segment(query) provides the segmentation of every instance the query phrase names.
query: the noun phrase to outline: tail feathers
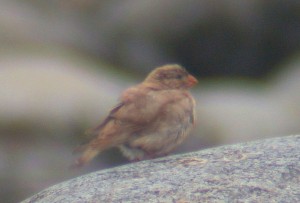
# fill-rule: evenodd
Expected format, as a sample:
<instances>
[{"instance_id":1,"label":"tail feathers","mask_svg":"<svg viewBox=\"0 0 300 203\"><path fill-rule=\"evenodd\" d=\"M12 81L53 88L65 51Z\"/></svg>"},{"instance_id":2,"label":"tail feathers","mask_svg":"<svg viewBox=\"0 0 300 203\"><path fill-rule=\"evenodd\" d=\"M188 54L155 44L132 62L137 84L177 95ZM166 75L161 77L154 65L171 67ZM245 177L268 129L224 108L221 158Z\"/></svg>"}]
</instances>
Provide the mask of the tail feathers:
<instances>
[{"instance_id":1,"label":"tail feathers","mask_svg":"<svg viewBox=\"0 0 300 203\"><path fill-rule=\"evenodd\" d=\"M78 168L82 167L92 160L99 152L100 154L100 150L98 149L87 147L89 148L86 148L82 155L78 158L72 166L72 168Z\"/></svg>"}]
</instances>

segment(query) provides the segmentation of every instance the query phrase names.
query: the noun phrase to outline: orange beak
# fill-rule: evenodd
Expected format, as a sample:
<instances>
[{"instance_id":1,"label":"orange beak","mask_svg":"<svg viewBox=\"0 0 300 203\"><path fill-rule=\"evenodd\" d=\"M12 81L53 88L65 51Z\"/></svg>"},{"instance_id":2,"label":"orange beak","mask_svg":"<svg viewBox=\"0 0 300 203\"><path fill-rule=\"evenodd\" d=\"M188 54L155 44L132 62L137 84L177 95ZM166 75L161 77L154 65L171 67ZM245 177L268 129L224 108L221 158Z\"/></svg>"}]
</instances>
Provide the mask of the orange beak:
<instances>
[{"instance_id":1,"label":"orange beak","mask_svg":"<svg viewBox=\"0 0 300 203\"><path fill-rule=\"evenodd\" d=\"M192 75L188 75L187 80L187 86L190 87L191 87L198 83L198 80L193 76Z\"/></svg>"}]
</instances>

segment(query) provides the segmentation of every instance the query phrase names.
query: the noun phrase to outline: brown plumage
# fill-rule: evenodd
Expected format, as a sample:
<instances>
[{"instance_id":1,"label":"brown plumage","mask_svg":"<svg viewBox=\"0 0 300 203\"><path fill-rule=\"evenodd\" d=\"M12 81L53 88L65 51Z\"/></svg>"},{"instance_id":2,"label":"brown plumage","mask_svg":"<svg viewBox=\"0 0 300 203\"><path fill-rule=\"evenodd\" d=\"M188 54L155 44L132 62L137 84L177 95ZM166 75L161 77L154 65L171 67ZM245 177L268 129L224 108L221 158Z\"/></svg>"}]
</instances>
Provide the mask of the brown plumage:
<instances>
[{"instance_id":1,"label":"brown plumage","mask_svg":"<svg viewBox=\"0 0 300 203\"><path fill-rule=\"evenodd\" d=\"M150 73L142 83L128 89L124 91L120 99L120 103L114 108L110 112L104 121L98 126L94 130L95 135L89 143L80 148L83 152L80 158L76 161L75 165L80 166L84 165L94 158L97 154L112 147L118 147L124 155L130 160L139 160L152 158L166 155L181 143L187 136L194 122L194 110L195 102L188 90L197 83L196 79L188 73L185 69L175 64L162 66L155 69Z\"/></svg>"}]
</instances>

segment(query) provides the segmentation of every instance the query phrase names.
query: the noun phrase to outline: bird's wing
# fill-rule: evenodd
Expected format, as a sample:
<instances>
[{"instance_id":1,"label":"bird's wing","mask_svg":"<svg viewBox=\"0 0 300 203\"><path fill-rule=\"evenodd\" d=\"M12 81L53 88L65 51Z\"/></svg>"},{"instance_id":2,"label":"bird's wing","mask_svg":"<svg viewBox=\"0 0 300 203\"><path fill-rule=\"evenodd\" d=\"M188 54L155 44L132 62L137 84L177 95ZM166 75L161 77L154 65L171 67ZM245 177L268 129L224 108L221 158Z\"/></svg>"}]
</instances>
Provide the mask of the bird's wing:
<instances>
[{"instance_id":1,"label":"bird's wing","mask_svg":"<svg viewBox=\"0 0 300 203\"><path fill-rule=\"evenodd\" d=\"M98 143L111 140L118 138L118 139L125 140L129 135L136 134L148 126L147 124L153 120L157 114L158 110L160 106L159 102L155 102L151 95L151 91L141 91L141 88L130 88L124 92L121 98L121 102L111 110L108 116L104 120L104 121L94 128L87 131L86 134L89 135L87 140L78 147L74 149L74 153L83 151L94 142L93 146L94 145L98 145Z\"/></svg>"},{"instance_id":2,"label":"bird's wing","mask_svg":"<svg viewBox=\"0 0 300 203\"><path fill-rule=\"evenodd\" d=\"M113 108L109 113L109 115L105 118L103 122L102 122L97 126L93 128L89 129L85 132L85 134L87 137L87 139L74 149L73 152L74 154L85 150L89 142L94 139L98 136L100 131L105 127L107 123L113 119L113 116L116 111L121 108L124 104L125 103L121 102Z\"/></svg>"},{"instance_id":3,"label":"bird's wing","mask_svg":"<svg viewBox=\"0 0 300 203\"><path fill-rule=\"evenodd\" d=\"M142 128L144 123L145 124L149 123L156 115L161 105L161 102L157 102L153 96L151 90L143 88L143 86L138 88L134 87L129 89L124 92L121 98L121 102L116 105L109 113L109 114L99 125L94 128L87 130L86 134L94 136L99 134L108 123L112 120L114 120L116 124L123 124L124 127L129 128L137 129L138 128Z\"/></svg>"},{"instance_id":4,"label":"bird's wing","mask_svg":"<svg viewBox=\"0 0 300 203\"><path fill-rule=\"evenodd\" d=\"M113 119L113 115L125 104L122 102L120 102L120 103L116 105L113 109L110 110L109 114L100 124L93 128L89 129L84 133L91 136L95 136L98 135L102 128L112 119Z\"/></svg>"},{"instance_id":5,"label":"bird's wing","mask_svg":"<svg viewBox=\"0 0 300 203\"><path fill-rule=\"evenodd\" d=\"M125 91L121 98L121 102L109 115L110 119L113 119L127 130L132 131L138 131L144 129L157 115L161 106L162 106L161 102L156 99L158 98L152 95L156 94L151 90L147 89L142 89L143 87L138 88L132 88Z\"/></svg>"}]
</instances>

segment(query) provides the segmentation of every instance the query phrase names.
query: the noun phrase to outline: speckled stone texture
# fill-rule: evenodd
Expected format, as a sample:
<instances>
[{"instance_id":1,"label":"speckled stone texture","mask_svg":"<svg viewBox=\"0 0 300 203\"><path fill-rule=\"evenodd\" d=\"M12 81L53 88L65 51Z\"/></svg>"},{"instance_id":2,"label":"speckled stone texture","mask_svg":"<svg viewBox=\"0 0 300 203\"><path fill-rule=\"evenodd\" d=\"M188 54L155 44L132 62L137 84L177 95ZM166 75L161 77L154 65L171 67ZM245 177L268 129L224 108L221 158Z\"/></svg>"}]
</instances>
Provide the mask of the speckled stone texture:
<instances>
[{"instance_id":1,"label":"speckled stone texture","mask_svg":"<svg viewBox=\"0 0 300 203\"><path fill-rule=\"evenodd\" d=\"M67 181L51 187L39 193L24 201L24 203L40 202L42 203L49 202L53 203L64 202L138 202L174 202L178 203L193 202L300 202L300 135L292 136L282 137L209 149L197 152L167 157L130 164L124 166L96 172Z\"/></svg>"}]
</instances>

